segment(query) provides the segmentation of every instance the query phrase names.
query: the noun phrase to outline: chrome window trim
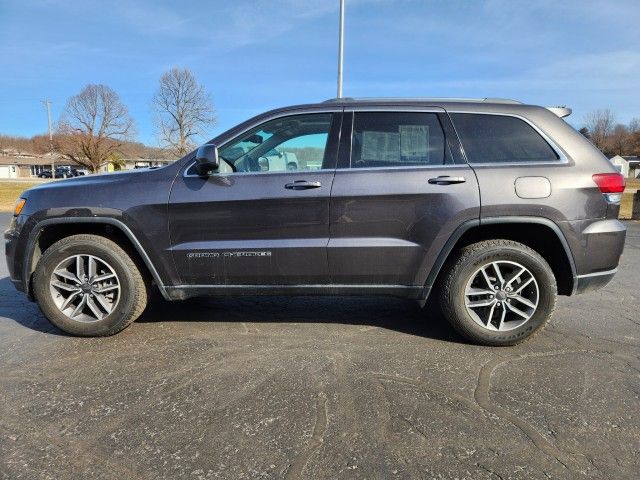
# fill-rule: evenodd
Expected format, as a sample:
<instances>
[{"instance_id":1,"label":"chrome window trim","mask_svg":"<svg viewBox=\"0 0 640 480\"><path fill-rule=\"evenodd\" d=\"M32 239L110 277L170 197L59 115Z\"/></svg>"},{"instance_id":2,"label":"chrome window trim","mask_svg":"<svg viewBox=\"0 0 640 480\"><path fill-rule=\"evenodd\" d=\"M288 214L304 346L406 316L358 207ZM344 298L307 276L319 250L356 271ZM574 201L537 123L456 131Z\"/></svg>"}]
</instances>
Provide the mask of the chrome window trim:
<instances>
[{"instance_id":1,"label":"chrome window trim","mask_svg":"<svg viewBox=\"0 0 640 480\"><path fill-rule=\"evenodd\" d=\"M251 175L293 175L297 174L301 175L326 173L345 172L349 171L358 172L370 171L389 170L428 170L458 168L470 168L466 162L465 164L447 164L435 165L413 166L378 167L354 168L337 168L329 169L307 170L280 171L246 172L216 173L208 176L219 178L240 175L244 176ZM193 177L200 178L205 178L198 175L187 175L186 170L182 177L189 178Z\"/></svg>"},{"instance_id":2,"label":"chrome window trim","mask_svg":"<svg viewBox=\"0 0 640 480\"><path fill-rule=\"evenodd\" d=\"M335 168L331 169L305 170L277 171L266 171L244 172L213 173L205 177L198 175L190 175L186 173L187 169L182 176L185 178L207 178L211 177L220 178L225 178L231 176L241 176L264 175L306 175L324 173L333 173L337 170ZM190 164L189 168L193 165L194 164Z\"/></svg>"},{"instance_id":3,"label":"chrome window trim","mask_svg":"<svg viewBox=\"0 0 640 480\"><path fill-rule=\"evenodd\" d=\"M341 107L311 108L307 108L276 113L263 118L253 123L238 133L228 140L218 145L218 148L222 148L226 145L257 126L276 119L281 118L299 115L316 114L324 114L329 113L334 114L343 112L345 108ZM282 173L289 173L289 171L270 172L245 172L215 173L209 176L225 176L255 174L260 175ZM204 178L196 174L187 174L188 170L196 163L194 159L183 168L182 178ZM321 170L301 170L298 172L319 172L323 171L328 172L333 171L336 169ZM299 171L291 171L291 173L295 173Z\"/></svg>"},{"instance_id":4,"label":"chrome window trim","mask_svg":"<svg viewBox=\"0 0 640 480\"><path fill-rule=\"evenodd\" d=\"M566 165L570 164L569 158L556 142L551 139L546 133L524 116L518 114L493 112L482 112L467 110L447 110L447 114L468 114L481 115L504 116L517 118L523 121L533 128L549 145L559 158L555 161L533 162L492 162L488 163L474 162L469 161L466 152L464 154L468 164L474 167L526 166L535 166ZM451 121L457 134L456 123L452 120ZM459 137L460 144L464 153L464 145Z\"/></svg>"},{"instance_id":5,"label":"chrome window trim","mask_svg":"<svg viewBox=\"0 0 640 480\"><path fill-rule=\"evenodd\" d=\"M325 172L365 171L423 169L444 169L471 166L475 168L490 167L528 167L569 165L570 161L568 157L555 141L527 118L519 114L495 112L482 112L470 110L448 110L442 107L434 106L397 106L354 105L349 107L317 108L308 108L277 113L264 118L252 124L227 141L220 144L220 148L257 126L275 119L298 115L332 113L383 112L414 113L452 113L483 115L505 116L517 118L525 122L537 132L549 145L559 158L557 161L531 162L496 162L486 163L470 162L466 156L468 162L464 165L456 164L429 165L423 166L376 167L356 168L339 168L323 170L310 170L267 172L237 172L212 174L212 176L224 177L238 175L265 175ZM191 160L183 170L182 177L187 178L203 178L196 174L187 174L188 170L196 163ZM452 122L455 130L455 123Z\"/></svg>"},{"instance_id":6,"label":"chrome window trim","mask_svg":"<svg viewBox=\"0 0 640 480\"><path fill-rule=\"evenodd\" d=\"M346 168L342 168L336 169L336 173L352 172L356 172L390 170L432 170L436 169L441 170L455 168L469 168L469 165L465 163L466 164L446 164L436 165L414 166L381 167Z\"/></svg>"}]
</instances>

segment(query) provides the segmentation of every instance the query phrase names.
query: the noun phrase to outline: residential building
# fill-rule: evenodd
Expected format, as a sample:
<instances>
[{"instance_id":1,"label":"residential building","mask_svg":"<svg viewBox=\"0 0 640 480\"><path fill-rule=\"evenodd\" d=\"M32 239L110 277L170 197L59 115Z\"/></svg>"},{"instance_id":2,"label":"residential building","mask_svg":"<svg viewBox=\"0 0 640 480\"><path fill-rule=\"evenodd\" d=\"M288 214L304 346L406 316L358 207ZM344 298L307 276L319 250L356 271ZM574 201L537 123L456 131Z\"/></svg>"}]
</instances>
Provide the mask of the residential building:
<instances>
[{"instance_id":1,"label":"residential building","mask_svg":"<svg viewBox=\"0 0 640 480\"><path fill-rule=\"evenodd\" d=\"M640 157L636 156L624 156L616 155L610 159L611 163L618 169L623 176L627 177L636 178L640 177Z\"/></svg>"}]
</instances>

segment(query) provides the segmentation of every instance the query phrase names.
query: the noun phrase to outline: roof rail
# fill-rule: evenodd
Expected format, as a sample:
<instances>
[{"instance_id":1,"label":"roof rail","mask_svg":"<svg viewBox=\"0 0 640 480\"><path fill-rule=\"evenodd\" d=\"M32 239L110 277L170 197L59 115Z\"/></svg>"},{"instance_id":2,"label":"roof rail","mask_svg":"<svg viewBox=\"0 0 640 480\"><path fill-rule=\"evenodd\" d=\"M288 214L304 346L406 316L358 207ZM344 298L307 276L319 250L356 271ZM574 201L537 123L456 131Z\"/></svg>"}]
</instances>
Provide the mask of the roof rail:
<instances>
[{"instance_id":1,"label":"roof rail","mask_svg":"<svg viewBox=\"0 0 640 480\"><path fill-rule=\"evenodd\" d=\"M427 101L448 102L483 103L520 104L522 103L513 99L495 98L488 97L484 98L472 98L450 97L365 97L359 98L347 97L341 98L331 98L321 103L341 103L364 102L392 102L396 101L401 102L407 102L416 101L423 102Z\"/></svg>"}]
</instances>

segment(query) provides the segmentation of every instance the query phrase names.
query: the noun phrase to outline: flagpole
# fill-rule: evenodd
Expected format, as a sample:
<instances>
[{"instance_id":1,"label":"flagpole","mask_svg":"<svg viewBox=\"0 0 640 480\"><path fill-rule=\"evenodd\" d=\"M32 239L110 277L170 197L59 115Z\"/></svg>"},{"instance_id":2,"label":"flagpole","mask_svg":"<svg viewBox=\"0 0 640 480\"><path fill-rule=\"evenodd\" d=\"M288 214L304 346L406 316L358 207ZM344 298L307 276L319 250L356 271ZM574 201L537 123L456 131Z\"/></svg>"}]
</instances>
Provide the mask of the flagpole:
<instances>
[{"instance_id":1,"label":"flagpole","mask_svg":"<svg viewBox=\"0 0 640 480\"><path fill-rule=\"evenodd\" d=\"M343 98L343 74L344 52L344 0L340 0L340 8L339 31L339 41L338 64L337 94L337 98Z\"/></svg>"}]
</instances>

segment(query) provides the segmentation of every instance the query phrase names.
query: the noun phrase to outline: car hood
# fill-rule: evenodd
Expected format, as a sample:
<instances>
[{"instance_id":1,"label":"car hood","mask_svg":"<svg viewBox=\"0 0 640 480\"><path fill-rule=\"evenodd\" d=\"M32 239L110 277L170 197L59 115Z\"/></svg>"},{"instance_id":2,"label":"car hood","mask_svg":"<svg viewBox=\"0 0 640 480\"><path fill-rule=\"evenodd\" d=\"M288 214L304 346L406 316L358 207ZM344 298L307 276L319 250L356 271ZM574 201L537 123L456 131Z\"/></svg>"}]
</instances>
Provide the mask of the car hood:
<instances>
[{"instance_id":1,"label":"car hood","mask_svg":"<svg viewBox=\"0 0 640 480\"><path fill-rule=\"evenodd\" d=\"M46 216L73 216L86 215L93 216L103 212L123 211L143 204L166 203L172 182L181 166L174 163L162 168L143 169L83 176L47 182L25 191L21 196L27 200L23 211L26 216L39 212Z\"/></svg>"}]
</instances>

